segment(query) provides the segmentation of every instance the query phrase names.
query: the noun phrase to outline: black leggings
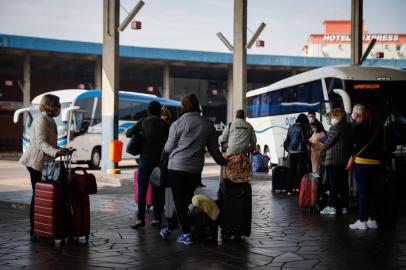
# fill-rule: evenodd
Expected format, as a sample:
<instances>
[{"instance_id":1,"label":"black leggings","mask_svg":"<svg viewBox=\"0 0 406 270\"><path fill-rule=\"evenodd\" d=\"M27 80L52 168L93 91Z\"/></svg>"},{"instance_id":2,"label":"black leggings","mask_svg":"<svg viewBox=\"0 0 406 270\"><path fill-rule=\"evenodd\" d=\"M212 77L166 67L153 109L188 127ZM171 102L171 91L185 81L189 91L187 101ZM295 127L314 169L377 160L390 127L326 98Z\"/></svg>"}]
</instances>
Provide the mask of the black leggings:
<instances>
[{"instance_id":1,"label":"black leggings","mask_svg":"<svg viewBox=\"0 0 406 270\"><path fill-rule=\"evenodd\" d=\"M34 211L35 193L35 185L36 183L41 181L42 173L30 167L27 167L28 172L29 171L32 187L32 195L30 207L30 214L29 212L30 220L30 226L31 234L34 230Z\"/></svg>"},{"instance_id":2,"label":"black leggings","mask_svg":"<svg viewBox=\"0 0 406 270\"><path fill-rule=\"evenodd\" d=\"M190 233L190 221L188 213L188 206L190 205L196 188L199 184L201 180L201 174L195 174L183 171L168 170L169 182L172 190L175 206L175 210L170 221L168 228L171 230L175 230L179 222L183 233L186 234Z\"/></svg>"}]
</instances>

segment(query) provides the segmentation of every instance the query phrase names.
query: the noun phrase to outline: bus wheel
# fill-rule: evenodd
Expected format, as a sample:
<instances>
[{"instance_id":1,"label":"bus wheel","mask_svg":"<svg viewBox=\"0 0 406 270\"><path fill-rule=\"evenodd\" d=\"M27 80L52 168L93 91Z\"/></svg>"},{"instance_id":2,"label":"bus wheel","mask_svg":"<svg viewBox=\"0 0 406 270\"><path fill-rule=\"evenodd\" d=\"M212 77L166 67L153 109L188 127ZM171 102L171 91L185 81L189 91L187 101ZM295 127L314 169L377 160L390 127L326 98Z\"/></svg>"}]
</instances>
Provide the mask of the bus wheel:
<instances>
[{"instance_id":1,"label":"bus wheel","mask_svg":"<svg viewBox=\"0 0 406 270\"><path fill-rule=\"evenodd\" d=\"M100 163L101 159L101 148L99 147L95 147L93 150L91 155L91 159L88 164L90 169L95 169L99 168Z\"/></svg>"}]
</instances>

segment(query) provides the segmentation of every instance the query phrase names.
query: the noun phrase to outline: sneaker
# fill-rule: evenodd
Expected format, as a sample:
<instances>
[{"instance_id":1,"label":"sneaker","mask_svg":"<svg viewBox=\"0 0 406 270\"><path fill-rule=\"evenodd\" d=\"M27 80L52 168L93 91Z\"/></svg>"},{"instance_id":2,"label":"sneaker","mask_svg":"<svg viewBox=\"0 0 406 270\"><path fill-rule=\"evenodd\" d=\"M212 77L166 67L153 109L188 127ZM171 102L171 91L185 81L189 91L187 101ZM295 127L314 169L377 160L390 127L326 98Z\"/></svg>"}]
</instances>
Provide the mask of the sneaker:
<instances>
[{"instance_id":1,"label":"sneaker","mask_svg":"<svg viewBox=\"0 0 406 270\"><path fill-rule=\"evenodd\" d=\"M170 236L171 232L172 231L168 229L170 228L164 227L166 228L161 229L160 233L161 237L165 240Z\"/></svg>"},{"instance_id":2,"label":"sneaker","mask_svg":"<svg viewBox=\"0 0 406 270\"><path fill-rule=\"evenodd\" d=\"M334 207L330 207L329 206L325 207L322 211L321 209L320 214L325 215L336 215L336 209Z\"/></svg>"},{"instance_id":3,"label":"sneaker","mask_svg":"<svg viewBox=\"0 0 406 270\"><path fill-rule=\"evenodd\" d=\"M177 239L176 241L183 244L188 245L193 243L191 236L191 234L181 234Z\"/></svg>"},{"instance_id":4,"label":"sneaker","mask_svg":"<svg viewBox=\"0 0 406 270\"><path fill-rule=\"evenodd\" d=\"M355 230L366 230L368 229L367 224L367 222L363 222L359 220L358 220L354 223L349 225L349 228Z\"/></svg>"},{"instance_id":5,"label":"sneaker","mask_svg":"<svg viewBox=\"0 0 406 270\"><path fill-rule=\"evenodd\" d=\"M152 225L150 226L155 226L153 227L160 225L161 223L162 222L158 219L153 219L155 220L152 220L150 224Z\"/></svg>"},{"instance_id":6,"label":"sneaker","mask_svg":"<svg viewBox=\"0 0 406 270\"><path fill-rule=\"evenodd\" d=\"M143 220L137 220L135 224L132 226L131 225L131 229L138 229L145 226L145 221Z\"/></svg>"},{"instance_id":7,"label":"sneaker","mask_svg":"<svg viewBox=\"0 0 406 270\"><path fill-rule=\"evenodd\" d=\"M348 214L348 209L346 208L342 208L341 210L341 214L345 215Z\"/></svg>"},{"instance_id":8,"label":"sneaker","mask_svg":"<svg viewBox=\"0 0 406 270\"><path fill-rule=\"evenodd\" d=\"M368 219L367 223L366 224L369 229L378 229L378 225L376 221L374 220Z\"/></svg>"}]
</instances>

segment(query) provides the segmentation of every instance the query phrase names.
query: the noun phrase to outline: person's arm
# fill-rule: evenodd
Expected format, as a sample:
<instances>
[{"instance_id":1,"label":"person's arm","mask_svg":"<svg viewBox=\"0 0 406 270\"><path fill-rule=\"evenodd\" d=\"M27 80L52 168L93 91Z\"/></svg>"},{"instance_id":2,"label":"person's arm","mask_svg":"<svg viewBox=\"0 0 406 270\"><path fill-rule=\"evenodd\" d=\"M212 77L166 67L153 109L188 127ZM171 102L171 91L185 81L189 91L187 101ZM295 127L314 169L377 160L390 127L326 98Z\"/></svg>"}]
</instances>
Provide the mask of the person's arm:
<instances>
[{"instance_id":1,"label":"person's arm","mask_svg":"<svg viewBox=\"0 0 406 270\"><path fill-rule=\"evenodd\" d=\"M253 129L252 125L250 125L251 129L250 141L251 151L254 151L257 143L257 139L254 128Z\"/></svg>"},{"instance_id":2,"label":"person's arm","mask_svg":"<svg viewBox=\"0 0 406 270\"><path fill-rule=\"evenodd\" d=\"M327 139L324 144L323 147L323 149L329 149L338 139L340 135L340 131L337 129L337 125L335 125L330 128Z\"/></svg>"},{"instance_id":3,"label":"person's arm","mask_svg":"<svg viewBox=\"0 0 406 270\"><path fill-rule=\"evenodd\" d=\"M140 132L142 127L142 120L140 120L130 128L128 129L126 133L126 137L130 138L133 135Z\"/></svg>"},{"instance_id":4,"label":"person's arm","mask_svg":"<svg viewBox=\"0 0 406 270\"><path fill-rule=\"evenodd\" d=\"M169 154L176 148L179 138L179 136L177 130L176 124L172 124L169 130L169 134L164 149L165 152Z\"/></svg>"},{"instance_id":5,"label":"person's arm","mask_svg":"<svg viewBox=\"0 0 406 270\"><path fill-rule=\"evenodd\" d=\"M291 130L290 126L287 133L287 135L284 142L283 143L284 149L287 150L288 150L288 146L290 141L290 128Z\"/></svg>"},{"instance_id":6,"label":"person's arm","mask_svg":"<svg viewBox=\"0 0 406 270\"><path fill-rule=\"evenodd\" d=\"M219 147L217 142L215 130L213 125L212 125L209 132L209 137L206 146L209 152L217 164L221 165L225 165L227 162L227 161L223 156L219 150Z\"/></svg>"},{"instance_id":7,"label":"person's arm","mask_svg":"<svg viewBox=\"0 0 406 270\"><path fill-rule=\"evenodd\" d=\"M225 128L222 133L219 137L219 144L221 145L227 142L228 142L228 140L230 129L231 123L229 123Z\"/></svg>"},{"instance_id":8,"label":"person's arm","mask_svg":"<svg viewBox=\"0 0 406 270\"><path fill-rule=\"evenodd\" d=\"M44 153L48 155L53 157L57 157L61 151L57 151L59 150L48 143L47 139L48 135L47 137L48 132L54 132L54 128L49 126L46 122L46 119L42 118L39 121L35 126L37 137L36 139L38 148Z\"/></svg>"}]
</instances>

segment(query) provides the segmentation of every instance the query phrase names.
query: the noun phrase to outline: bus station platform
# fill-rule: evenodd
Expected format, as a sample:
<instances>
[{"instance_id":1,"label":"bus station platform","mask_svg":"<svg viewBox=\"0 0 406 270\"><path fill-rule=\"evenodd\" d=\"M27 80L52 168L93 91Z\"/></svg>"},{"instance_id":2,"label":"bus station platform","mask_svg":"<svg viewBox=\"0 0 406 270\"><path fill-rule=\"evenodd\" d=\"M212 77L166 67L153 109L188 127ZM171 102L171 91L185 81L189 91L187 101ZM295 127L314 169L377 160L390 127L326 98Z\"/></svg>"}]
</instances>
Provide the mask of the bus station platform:
<instances>
[{"instance_id":1,"label":"bus station platform","mask_svg":"<svg viewBox=\"0 0 406 270\"><path fill-rule=\"evenodd\" d=\"M29 224L27 207L12 207L13 200L22 206L27 205L30 199L30 191L0 192L0 201L7 200L0 204L0 269L182 269L344 269L406 269L406 204L400 205L400 215L396 228L361 231L350 231L347 225L356 219L356 209L351 210L348 215L324 216L297 208L297 196L288 196L284 194L271 192L272 183L270 174L255 174L252 182L253 196L252 234L248 239L223 241L219 235L217 241L204 240L187 246L176 243L176 230L166 241L161 238L157 228L148 226L153 212L147 211L145 228L133 231L130 227L135 219L136 207L131 186L103 187L98 194L91 196L91 236L87 246L82 238L78 244L68 244L62 247L58 240L53 247L43 240L33 244L29 239L28 228ZM218 177L207 174L203 180L206 187L197 189L197 193L202 193L215 197L218 187ZM214 172L219 168L215 165L207 166Z\"/></svg>"}]
</instances>

